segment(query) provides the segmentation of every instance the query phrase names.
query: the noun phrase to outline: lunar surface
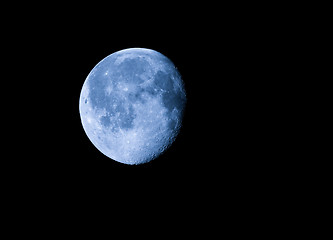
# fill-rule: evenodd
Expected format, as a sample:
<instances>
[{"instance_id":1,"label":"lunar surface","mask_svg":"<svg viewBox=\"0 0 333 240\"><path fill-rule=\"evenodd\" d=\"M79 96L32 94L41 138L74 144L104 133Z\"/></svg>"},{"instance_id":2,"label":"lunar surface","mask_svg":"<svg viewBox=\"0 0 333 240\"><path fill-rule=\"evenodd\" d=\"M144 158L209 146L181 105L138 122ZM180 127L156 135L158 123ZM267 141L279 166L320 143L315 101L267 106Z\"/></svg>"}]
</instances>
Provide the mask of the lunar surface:
<instances>
[{"instance_id":1,"label":"lunar surface","mask_svg":"<svg viewBox=\"0 0 333 240\"><path fill-rule=\"evenodd\" d=\"M172 144L180 131L186 100L186 95L183 82L177 69L169 59L157 51L140 48L131 48L116 52L106 57L95 66L86 78L81 91L79 103L79 110L83 127L89 139L98 150L111 159L126 164L140 164L148 162L156 158Z\"/></svg>"}]
</instances>

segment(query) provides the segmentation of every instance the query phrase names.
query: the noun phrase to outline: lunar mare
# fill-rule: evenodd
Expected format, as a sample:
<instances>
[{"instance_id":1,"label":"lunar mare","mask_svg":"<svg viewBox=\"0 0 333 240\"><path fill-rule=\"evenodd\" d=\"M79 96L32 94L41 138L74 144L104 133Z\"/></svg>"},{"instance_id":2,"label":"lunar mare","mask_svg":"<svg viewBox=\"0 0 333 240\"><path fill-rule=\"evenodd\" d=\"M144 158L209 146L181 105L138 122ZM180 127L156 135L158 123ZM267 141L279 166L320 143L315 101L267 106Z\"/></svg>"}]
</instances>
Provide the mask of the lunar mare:
<instances>
[{"instance_id":1,"label":"lunar mare","mask_svg":"<svg viewBox=\"0 0 333 240\"><path fill-rule=\"evenodd\" d=\"M186 102L186 95L183 82L177 69L169 59L157 51L140 48L131 48L116 52L106 57L95 66L86 78L81 91L79 103L79 110L83 127L89 139L98 150L113 160L127 164L141 164L153 160L166 150L173 142L179 133L182 123L183 114Z\"/></svg>"}]
</instances>

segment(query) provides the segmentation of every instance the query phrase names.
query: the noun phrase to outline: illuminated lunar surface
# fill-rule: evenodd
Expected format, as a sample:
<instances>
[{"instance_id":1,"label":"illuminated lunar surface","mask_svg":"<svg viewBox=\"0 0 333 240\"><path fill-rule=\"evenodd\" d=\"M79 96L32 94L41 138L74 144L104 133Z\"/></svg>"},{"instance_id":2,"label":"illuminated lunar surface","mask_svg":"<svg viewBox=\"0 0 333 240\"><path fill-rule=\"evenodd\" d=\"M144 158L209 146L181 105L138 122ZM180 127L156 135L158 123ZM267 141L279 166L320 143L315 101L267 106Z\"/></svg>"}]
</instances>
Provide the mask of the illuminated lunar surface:
<instances>
[{"instance_id":1,"label":"illuminated lunar surface","mask_svg":"<svg viewBox=\"0 0 333 240\"><path fill-rule=\"evenodd\" d=\"M169 59L157 51L140 48L131 48L116 52L106 57L95 66L86 78L81 91L79 103L79 110L83 127L89 139L98 150L113 160L126 164L140 164L148 162L156 158L173 143L181 128L184 109L186 102L186 95L183 82L177 69Z\"/></svg>"}]
</instances>

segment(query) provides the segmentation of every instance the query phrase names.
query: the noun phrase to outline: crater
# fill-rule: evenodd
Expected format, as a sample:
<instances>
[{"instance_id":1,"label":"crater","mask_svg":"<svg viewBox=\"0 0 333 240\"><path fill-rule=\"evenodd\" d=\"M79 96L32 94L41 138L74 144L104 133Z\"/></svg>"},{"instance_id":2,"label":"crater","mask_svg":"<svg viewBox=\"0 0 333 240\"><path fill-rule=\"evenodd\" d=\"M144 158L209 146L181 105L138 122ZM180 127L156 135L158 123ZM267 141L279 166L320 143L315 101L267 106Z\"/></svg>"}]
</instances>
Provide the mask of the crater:
<instances>
[{"instance_id":1,"label":"crater","mask_svg":"<svg viewBox=\"0 0 333 240\"><path fill-rule=\"evenodd\" d=\"M110 129L114 132L118 130L119 130L119 128L126 130L133 128L135 116L135 112L133 106L129 105L126 109L123 104L119 104L110 109L108 109L108 111L106 115L100 117L99 120L102 125L107 128L112 128Z\"/></svg>"}]
</instances>

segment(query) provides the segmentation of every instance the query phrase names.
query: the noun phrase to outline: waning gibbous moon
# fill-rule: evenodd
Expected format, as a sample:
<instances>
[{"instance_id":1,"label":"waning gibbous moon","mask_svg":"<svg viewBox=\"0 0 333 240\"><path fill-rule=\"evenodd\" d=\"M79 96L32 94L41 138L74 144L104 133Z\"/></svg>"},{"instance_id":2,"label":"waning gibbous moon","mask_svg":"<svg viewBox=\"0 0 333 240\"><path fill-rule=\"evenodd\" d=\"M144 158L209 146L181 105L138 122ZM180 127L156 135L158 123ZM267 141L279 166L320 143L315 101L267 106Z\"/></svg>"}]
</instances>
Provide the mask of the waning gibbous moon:
<instances>
[{"instance_id":1,"label":"waning gibbous moon","mask_svg":"<svg viewBox=\"0 0 333 240\"><path fill-rule=\"evenodd\" d=\"M116 161L126 164L140 164L148 162L156 158L171 146L178 134L182 125L183 114L186 103L186 94L181 76L175 66L167 57L156 51L143 48L129 48L114 53L101 60L91 71L84 82L79 99L79 110L82 124L86 134L94 146L106 156Z\"/></svg>"}]
</instances>

